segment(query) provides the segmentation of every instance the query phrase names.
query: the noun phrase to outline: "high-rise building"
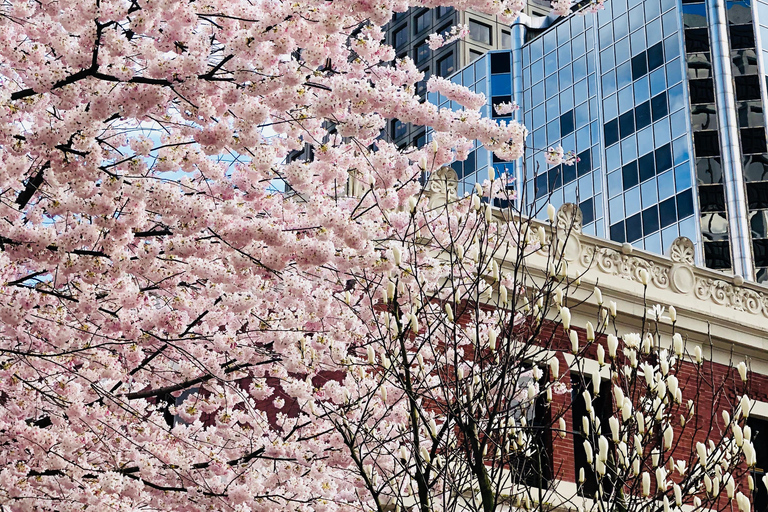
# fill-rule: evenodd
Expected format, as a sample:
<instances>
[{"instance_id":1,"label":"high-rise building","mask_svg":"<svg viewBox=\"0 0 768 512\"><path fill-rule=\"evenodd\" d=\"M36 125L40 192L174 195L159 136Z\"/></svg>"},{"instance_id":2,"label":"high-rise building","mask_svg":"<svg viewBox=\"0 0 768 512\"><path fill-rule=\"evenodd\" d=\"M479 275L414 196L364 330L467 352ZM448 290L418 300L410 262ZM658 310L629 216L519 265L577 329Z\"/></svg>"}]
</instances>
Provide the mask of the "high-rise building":
<instances>
[{"instance_id":1,"label":"high-rise building","mask_svg":"<svg viewBox=\"0 0 768 512\"><path fill-rule=\"evenodd\" d=\"M513 172L518 181L521 207L541 207L547 202L580 204L586 232L662 254L679 235L694 241L697 262L760 282L768 282L768 152L766 142L764 105L768 82L761 78L768 73L768 4L761 1L673 0L611 0L597 15L576 15L563 19L523 17L512 29L512 50L491 52L459 70L451 79L487 96L486 114L501 121L515 117L529 127L526 155L522 162L495 162L484 148L477 148L466 161L452 164L467 188L487 175L487 166ZM580 161L574 166L547 166L544 150L559 145L576 152ZM496 116L491 105L514 99L521 108L510 116ZM435 93L428 99L440 106L460 108Z\"/></svg>"},{"instance_id":2,"label":"high-rise building","mask_svg":"<svg viewBox=\"0 0 768 512\"><path fill-rule=\"evenodd\" d=\"M401 13L396 13L391 22L386 26L387 42L396 50L398 58L411 57L419 69L425 73L424 80L418 84L416 92L423 97L426 93L426 83L431 75L446 77L486 54L489 50L511 48L512 31L508 24L500 22L497 17L473 11L458 11L450 7L438 7L433 9L421 8L413 8ZM421 146L427 140L424 127L413 127L396 119L389 122L386 137L402 146L411 145ZM469 29L469 37L456 41L434 51L430 50L426 39L433 33L445 33L456 25L467 25ZM549 0L530 0L525 12L529 14L544 15L550 10Z\"/></svg>"}]
</instances>

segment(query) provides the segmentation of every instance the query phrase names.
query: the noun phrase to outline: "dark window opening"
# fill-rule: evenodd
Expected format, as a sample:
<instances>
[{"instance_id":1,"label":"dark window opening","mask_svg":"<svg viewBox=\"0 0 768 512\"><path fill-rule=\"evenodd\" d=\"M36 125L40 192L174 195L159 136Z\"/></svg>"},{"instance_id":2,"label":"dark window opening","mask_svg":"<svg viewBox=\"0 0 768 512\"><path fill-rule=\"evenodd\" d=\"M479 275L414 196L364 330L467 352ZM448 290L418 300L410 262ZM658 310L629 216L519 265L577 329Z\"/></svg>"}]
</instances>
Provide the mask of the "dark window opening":
<instances>
[{"instance_id":1,"label":"dark window opening","mask_svg":"<svg viewBox=\"0 0 768 512\"><path fill-rule=\"evenodd\" d=\"M707 186L698 186L700 206L702 212L721 212L725 211L725 204L724 187L721 185L711 185Z\"/></svg>"},{"instance_id":2,"label":"dark window opening","mask_svg":"<svg viewBox=\"0 0 768 512\"><path fill-rule=\"evenodd\" d=\"M632 243L642 238L642 229L641 214L639 213L629 217L626 221L626 238L628 243Z\"/></svg>"},{"instance_id":3,"label":"dark window opening","mask_svg":"<svg viewBox=\"0 0 768 512\"><path fill-rule=\"evenodd\" d=\"M579 177L585 175L591 171L591 151L588 149L576 155L579 160L576 165L577 171Z\"/></svg>"},{"instance_id":4,"label":"dark window opening","mask_svg":"<svg viewBox=\"0 0 768 512\"><path fill-rule=\"evenodd\" d=\"M752 182L746 184L747 191L748 207L751 210L768 208L768 182Z\"/></svg>"},{"instance_id":5,"label":"dark window opening","mask_svg":"<svg viewBox=\"0 0 768 512\"><path fill-rule=\"evenodd\" d=\"M646 59L646 54L644 52L635 56L631 59L632 75L632 79L636 80L644 75L648 72L648 67Z\"/></svg>"},{"instance_id":6,"label":"dark window opening","mask_svg":"<svg viewBox=\"0 0 768 512\"><path fill-rule=\"evenodd\" d=\"M689 189L677 195L676 198L678 214L678 219L683 219L693 214L694 210L693 203L693 197L691 189Z\"/></svg>"},{"instance_id":7,"label":"dark window opening","mask_svg":"<svg viewBox=\"0 0 768 512\"><path fill-rule=\"evenodd\" d=\"M659 216L657 207L655 205L647 209L642 212L643 232L644 237L659 230Z\"/></svg>"},{"instance_id":8,"label":"dark window opening","mask_svg":"<svg viewBox=\"0 0 768 512\"><path fill-rule=\"evenodd\" d=\"M653 151L643 156L638 159L638 165L640 178L640 182L643 182L651 178L656 175L654 160L654 156Z\"/></svg>"},{"instance_id":9,"label":"dark window opening","mask_svg":"<svg viewBox=\"0 0 768 512\"><path fill-rule=\"evenodd\" d=\"M565 137L574 131L574 114L573 110L571 110L560 116L560 125L561 137Z\"/></svg>"},{"instance_id":10,"label":"dark window opening","mask_svg":"<svg viewBox=\"0 0 768 512\"><path fill-rule=\"evenodd\" d=\"M653 121L656 121L667 115L668 111L667 104L667 98L666 91L656 96L651 99L651 105L652 115Z\"/></svg>"},{"instance_id":11,"label":"dark window opening","mask_svg":"<svg viewBox=\"0 0 768 512\"><path fill-rule=\"evenodd\" d=\"M729 27L731 48L732 50L748 48L755 48L755 39L753 29L751 24L747 24L745 25L732 25Z\"/></svg>"},{"instance_id":12,"label":"dark window opening","mask_svg":"<svg viewBox=\"0 0 768 512\"><path fill-rule=\"evenodd\" d=\"M668 169L672 168L672 157L670 144L669 143L655 150L656 164L656 169L657 175Z\"/></svg>"},{"instance_id":13,"label":"dark window opening","mask_svg":"<svg viewBox=\"0 0 768 512\"><path fill-rule=\"evenodd\" d=\"M611 225L610 230L610 236L611 240L621 243L625 243L624 222L622 221L618 223Z\"/></svg>"},{"instance_id":14,"label":"dark window opening","mask_svg":"<svg viewBox=\"0 0 768 512\"><path fill-rule=\"evenodd\" d=\"M607 147L619 141L618 119L613 119L604 125L604 131L605 143Z\"/></svg>"},{"instance_id":15,"label":"dark window opening","mask_svg":"<svg viewBox=\"0 0 768 512\"><path fill-rule=\"evenodd\" d=\"M504 73L510 73L511 67L511 56L509 52L505 52L501 53L490 53L491 61L491 74Z\"/></svg>"},{"instance_id":16,"label":"dark window opening","mask_svg":"<svg viewBox=\"0 0 768 512\"><path fill-rule=\"evenodd\" d=\"M659 42L651 47L647 50L648 62L648 70L652 71L664 64L664 59L663 46L661 42Z\"/></svg>"},{"instance_id":17,"label":"dark window opening","mask_svg":"<svg viewBox=\"0 0 768 512\"><path fill-rule=\"evenodd\" d=\"M708 33L708 28L696 28L694 29L685 29L685 49L687 53L702 52L708 52L710 48Z\"/></svg>"},{"instance_id":18,"label":"dark window opening","mask_svg":"<svg viewBox=\"0 0 768 512\"><path fill-rule=\"evenodd\" d=\"M651 109L650 102L646 101L635 108L635 113L636 125L637 131L651 124L652 120L651 115Z\"/></svg>"},{"instance_id":19,"label":"dark window opening","mask_svg":"<svg viewBox=\"0 0 768 512\"><path fill-rule=\"evenodd\" d=\"M741 135L742 151L744 154L767 153L766 142L765 129L761 127L757 128L746 128L740 130Z\"/></svg>"},{"instance_id":20,"label":"dark window opening","mask_svg":"<svg viewBox=\"0 0 768 512\"><path fill-rule=\"evenodd\" d=\"M697 157L714 156L720 156L720 151L718 133L717 131L700 131L694 133L694 152Z\"/></svg>"},{"instance_id":21,"label":"dark window opening","mask_svg":"<svg viewBox=\"0 0 768 512\"><path fill-rule=\"evenodd\" d=\"M703 245L704 247L705 264L708 268L717 269L728 269L731 267L730 248L728 241L722 241L714 242L704 241Z\"/></svg>"},{"instance_id":22,"label":"dark window opening","mask_svg":"<svg viewBox=\"0 0 768 512\"><path fill-rule=\"evenodd\" d=\"M690 96L690 100L692 104L713 103L714 101L714 83L712 79L708 78L702 79L689 80Z\"/></svg>"},{"instance_id":23,"label":"dark window opening","mask_svg":"<svg viewBox=\"0 0 768 512\"><path fill-rule=\"evenodd\" d=\"M634 111L630 110L619 117L619 122L620 138L624 138L630 135L635 132L634 115Z\"/></svg>"},{"instance_id":24,"label":"dark window opening","mask_svg":"<svg viewBox=\"0 0 768 512\"><path fill-rule=\"evenodd\" d=\"M737 101L754 100L758 100L761 98L760 91L759 75L749 75L747 76L740 76L734 77L736 97Z\"/></svg>"},{"instance_id":25,"label":"dark window opening","mask_svg":"<svg viewBox=\"0 0 768 512\"><path fill-rule=\"evenodd\" d=\"M622 167L623 189L627 190L637 185L639 182L637 166L637 162L634 161Z\"/></svg>"}]
</instances>

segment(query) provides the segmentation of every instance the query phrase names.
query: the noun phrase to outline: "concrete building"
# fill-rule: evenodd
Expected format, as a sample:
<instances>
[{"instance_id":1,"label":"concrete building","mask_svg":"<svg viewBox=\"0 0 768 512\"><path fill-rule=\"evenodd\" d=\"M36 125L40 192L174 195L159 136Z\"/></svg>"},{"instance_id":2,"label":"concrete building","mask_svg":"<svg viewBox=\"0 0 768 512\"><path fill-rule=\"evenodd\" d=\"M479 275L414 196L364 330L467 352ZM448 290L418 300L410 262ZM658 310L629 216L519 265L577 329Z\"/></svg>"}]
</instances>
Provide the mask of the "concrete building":
<instances>
[{"instance_id":1,"label":"concrete building","mask_svg":"<svg viewBox=\"0 0 768 512\"><path fill-rule=\"evenodd\" d=\"M526 158L520 162L497 162L481 147L466 161L453 164L466 186L471 186L478 171L483 180L488 166L513 172L519 181L519 204L541 212L545 203L577 202L584 213L584 231L656 253L663 253L678 236L687 236L694 242L696 262L761 282L768 281L768 156L765 131L766 67L768 60L768 3L657 0L611 0L597 15L575 16L563 19L523 17L512 29L513 50L492 52L459 70L452 79L488 96L487 115L493 115L491 105L512 99L522 107L513 115L530 129ZM547 167L543 150L560 144L581 158L576 166ZM441 106L452 106L446 99L433 94L429 100Z\"/></svg>"},{"instance_id":2,"label":"concrete building","mask_svg":"<svg viewBox=\"0 0 768 512\"><path fill-rule=\"evenodd\" d=\"M446 77L486 54L489 50L511 48L512 31L508 24L498 21L497 17L473 11L457 11L450 7L439 7L434 9L420 8L413 8L401 13L397 13L386 27L387 33L387 42L396 50L398 58L409 56L413 59L419 69L425 72L425 79L417 86L417 94L426 95L426 83L431 75ZM402 146L412 145L421 146L427 140L424 127L413 127L398 120L391 120L388 126L386 137ZM469 36L464 40L456 41L432 52L426 42L430 34L448 32L452 26L460 24L469 26ZM530 15L546 15L550 8L548 0L530 0L525 12Z\"/></svg>"}]
</instances>

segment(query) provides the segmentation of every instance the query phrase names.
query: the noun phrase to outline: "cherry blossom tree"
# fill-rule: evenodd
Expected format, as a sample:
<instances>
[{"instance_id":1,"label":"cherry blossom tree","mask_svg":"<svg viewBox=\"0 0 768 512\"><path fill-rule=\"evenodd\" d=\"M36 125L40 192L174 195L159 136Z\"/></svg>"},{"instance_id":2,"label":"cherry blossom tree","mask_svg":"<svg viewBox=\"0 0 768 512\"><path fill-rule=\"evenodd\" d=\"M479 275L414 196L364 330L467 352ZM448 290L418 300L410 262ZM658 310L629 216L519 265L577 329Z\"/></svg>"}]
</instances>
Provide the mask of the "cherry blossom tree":
<instances>
[{"instance_id":1,"label":"cherry blossom tree","mask_svg":"<svg viewBox=\"0 0 768 512\"><path fill-rule=\"evenodd\" d=\"M382 44L382 24L411 5L436 6L438 2L254 1L198 2L99 0L92 2L6 2L0 5L0 384L0 508L14 510L355 510L493 510L512 504L542 508L556 490L556 474L544 474L537 443L549 433L572 435L562 410L546 404L550 393L561 391L556 339L542 339L542 325L559 314L567 330L570 279L547 234L516 212L496 213L488 205L508 192L506 179L488 180L473 196L436 201L420 185L424 173L438 185L443 165L465 157L476 139L505 161L522 155L526 130L516 122L499 124L478 114L482 98L439 78L428 85L468 108L460 111L441 110L413 95L422 75L409 59L394 61L394 50ZM678 405L668 376L685 358L625 339L626 353L611 358L612 380L628 401L615 402L632 413L607 451L627 456L609 458L598 430L589 424L588 436L619 503L641 503L648 468L662 467L644 447L659 435L664 443ZM708 466L727 448L730 464L749 456L748 436L733 429L740 456L727 439L704 449L702 468L686 473L685 496L701 493L704 472L727 491L731 466ZM378 136L391 118L433 128L432 142L423 148L400 149ZM520 1L455 1L454 7L479 9L511 22L523 5ZM553 275L535 278L526 265L528 255L547 249ZM315 151L311 162L288 158L309 143ZM575 340L578 363L598 342ZM630 451L636 432L648 436L637 453ZM530 412L537 407L551 411L545 423ZM653 415L641 432L636 411ZM732 407L730 424L743 426L743 417ZM641 472L627 477L641 458ZM661 365L657 371L633 360Z\"/></svg>"}]
</instances>

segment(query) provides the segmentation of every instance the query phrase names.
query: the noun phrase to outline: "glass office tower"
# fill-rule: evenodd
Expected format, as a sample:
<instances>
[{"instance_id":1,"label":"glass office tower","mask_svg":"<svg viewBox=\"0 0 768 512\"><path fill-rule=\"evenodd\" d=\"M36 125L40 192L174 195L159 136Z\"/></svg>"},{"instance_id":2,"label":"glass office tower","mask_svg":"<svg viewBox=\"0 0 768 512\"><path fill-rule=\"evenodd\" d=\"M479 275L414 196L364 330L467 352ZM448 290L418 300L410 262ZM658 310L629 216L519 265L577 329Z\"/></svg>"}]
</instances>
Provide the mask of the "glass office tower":
<instances>
[{"instance_id":1,"label":"glass office tower","mask_svg":"<svg viewBox=\"0 0 768 512\"><path fill-rule=\"evenodd\" d=\"M662 254L677 236L686 236L695 242L698 262L761 282L768 281L768 156L763 105L768 88L768 2L701 0L611 0L598 15L572 16L564 20L523 18L513 27L513 50L492 52L456 73L451 79L489 97L486 113L493 116L492 105L513 98L522 108L514 115L530 129L524 162L497 162L482 148L477 148L467 161L453 163L466 189L488 174L482 167L512 170L518 178L522 207L569 202L579 204L584 214L585 232ZM546 166L544 149L558 144L577 153L580 160L576 166ZM453 106L444 98L431 94L429 100L441 106Z\"/></svg>"}]
</instances>

